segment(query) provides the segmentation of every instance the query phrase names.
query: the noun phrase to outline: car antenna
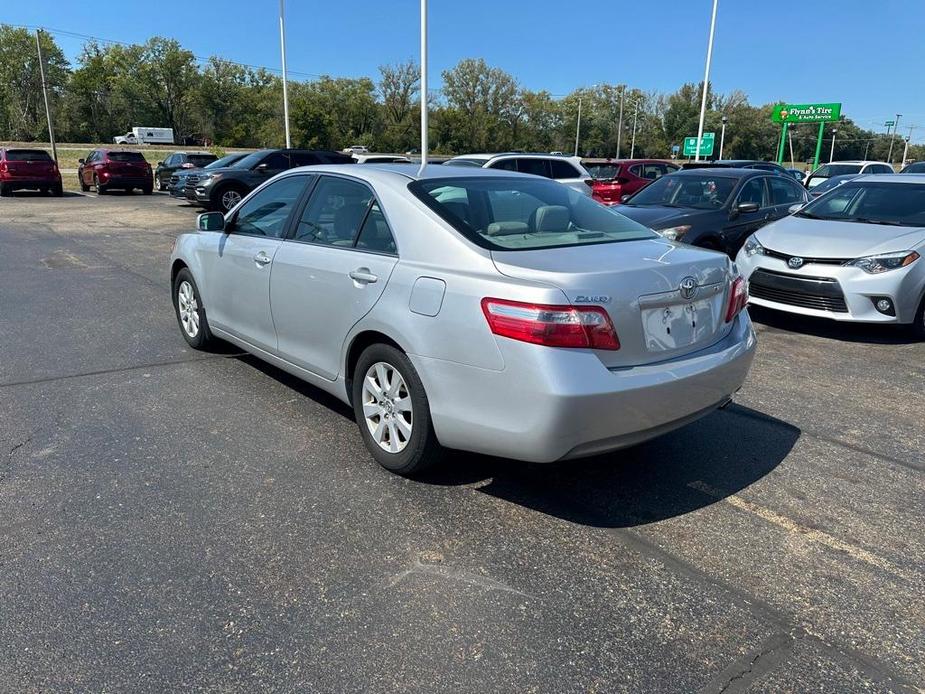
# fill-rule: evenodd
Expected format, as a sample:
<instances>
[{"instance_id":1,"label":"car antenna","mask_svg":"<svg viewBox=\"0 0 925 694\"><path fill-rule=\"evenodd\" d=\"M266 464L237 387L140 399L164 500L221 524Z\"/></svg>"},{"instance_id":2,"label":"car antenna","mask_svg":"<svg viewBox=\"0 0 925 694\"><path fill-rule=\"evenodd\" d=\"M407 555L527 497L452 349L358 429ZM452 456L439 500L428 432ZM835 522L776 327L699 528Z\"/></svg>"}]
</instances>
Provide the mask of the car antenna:
<instances>
[{"instance_id":1,"label":"car antenna","mask_svg":"<svg viewBox=\"0 0 925 694\"><path fill-rule=\"evenodd\" d=\"M427 165L428 155L428 113L427 90L427 0L421 0L420 9L420 84L421 106L421 163L418 172L418 176L422 175Z\"/></svg>"}]
</instances>

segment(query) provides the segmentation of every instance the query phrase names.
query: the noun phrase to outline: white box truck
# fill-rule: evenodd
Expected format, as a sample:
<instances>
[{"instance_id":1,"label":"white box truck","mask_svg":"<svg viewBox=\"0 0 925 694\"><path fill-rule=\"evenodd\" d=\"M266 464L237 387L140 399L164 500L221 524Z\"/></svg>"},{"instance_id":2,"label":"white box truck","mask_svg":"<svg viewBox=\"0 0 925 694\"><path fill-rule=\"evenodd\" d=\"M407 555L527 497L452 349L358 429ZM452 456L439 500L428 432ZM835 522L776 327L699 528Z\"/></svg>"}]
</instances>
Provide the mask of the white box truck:
<instances>
[{"instance_id":1,"label":"white box truck","mask_svg":"<svg viewBox=\"0 0 925 694\"><path fill-rule=\"evenodd\" d=\"M113 138L114 144L175 144L173 128L139 127L134 127L130 132Z\"/></svg>"}]
</instances>

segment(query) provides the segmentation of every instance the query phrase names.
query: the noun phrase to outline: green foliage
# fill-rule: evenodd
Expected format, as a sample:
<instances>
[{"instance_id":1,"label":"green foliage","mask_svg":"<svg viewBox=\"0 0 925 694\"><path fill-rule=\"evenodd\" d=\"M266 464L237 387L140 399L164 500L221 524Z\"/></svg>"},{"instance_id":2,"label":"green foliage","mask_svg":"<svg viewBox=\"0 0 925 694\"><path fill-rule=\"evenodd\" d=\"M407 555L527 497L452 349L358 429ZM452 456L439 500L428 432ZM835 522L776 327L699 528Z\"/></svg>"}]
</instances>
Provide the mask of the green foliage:
<instances>
[{"instance_id":1,"label":"green foliage","mask_svg":"<svg viewBox=\"0 0 925 694\"><path fill-rule=\"evenodd\" d=\"M271 73L212 57L202 65L175 40L155 36L142 45L101 45L88 41L72 69L50 35L42 33L41 38L58 141L104 142L139 125L173 128L180 142L186 137L204 138L219 150L237 147L275 147L284 144L281 78ZM620 157L668 157L684 137L697 135L702 84L687 83L671 94L646 93L623 84L605 84L579 89L561 98L521 87L513 76L481 59L465 59L443 73L443 87L429 94L431 148L442 154L508 150L573 152L581 100L580 154L592 156L616 156L618 144ZM420 71L413 59L379 68L378 80L325 77L309 82L289 82L290 120L293 146L335 149L358 143L381 152L403 152L419 147ZM0 24L0 140L46 140L47 135L34 33ZM709 91L704 130L720 133L724 114L728 121L723 155L728 158L775 159L781 131L770 119L772 105L752 106L741 90L722 95ZM835 158L887 159L890 139L884 134L870 132L847 120L826 125L822 159L828 160L833 128L837 127ZM816 125L802 124L791 128L794 160L804 162L813 158L817 131ZM901 159L905 142L896 136L892 159ZM925 146L912 146L909 158L925 158ZM791 159L788 138L784 158Z\"/></svg>"}]
</instances>

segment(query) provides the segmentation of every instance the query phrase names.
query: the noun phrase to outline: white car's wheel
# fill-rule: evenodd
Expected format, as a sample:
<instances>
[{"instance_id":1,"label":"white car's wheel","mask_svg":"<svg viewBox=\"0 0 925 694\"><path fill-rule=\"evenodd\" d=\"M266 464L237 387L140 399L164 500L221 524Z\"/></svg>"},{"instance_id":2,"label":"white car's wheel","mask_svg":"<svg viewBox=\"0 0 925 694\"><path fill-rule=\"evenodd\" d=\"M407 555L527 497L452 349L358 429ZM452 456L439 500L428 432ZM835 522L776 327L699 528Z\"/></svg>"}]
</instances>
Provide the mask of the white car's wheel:
<instances>
[{"instance_id":1,"label":"white car's wheel","mask_svg":"<svg viewBox=\"0 0 925 694\"><path fill-rule=\"evenodd\" d=\"M173 301L179 326L182 334L187 343L195 349L206 349L216 341L209 329L208 322L198 289L192 276L188 269L184 268L178 272L173 284Z\"/></svg>"}]
</instances>

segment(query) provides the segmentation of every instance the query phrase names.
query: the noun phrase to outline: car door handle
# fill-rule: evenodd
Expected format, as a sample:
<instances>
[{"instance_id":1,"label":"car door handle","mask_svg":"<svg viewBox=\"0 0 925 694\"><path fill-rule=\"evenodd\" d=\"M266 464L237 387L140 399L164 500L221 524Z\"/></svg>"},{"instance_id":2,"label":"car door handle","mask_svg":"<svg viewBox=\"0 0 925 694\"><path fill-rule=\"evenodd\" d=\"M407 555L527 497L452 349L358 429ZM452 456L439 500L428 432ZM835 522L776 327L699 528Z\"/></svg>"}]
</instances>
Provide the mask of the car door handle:
<instances>
[{"instance_id":1,"label":"car door handle","mask_svg":"<svg viewBox=\"0 0 925 694\"><path fill-rule=\"evenodd\" d=\"M254 261L259 267L263 267L271 263L272 260L265 252L261 251L254 256Z\"/></svg>"},{"instance_id":2,"label":"car door handle","mask_svg":"<svg viewBox=\"0 0 925 694\"><path fill-rule=\"evenodd\" d=\"M378 282L378 277L370 272L369 268L361 267L363 268L358 268L349 273L349 277L356 282L360 284L372 284Z\"/></svg>"}]
</instances>

